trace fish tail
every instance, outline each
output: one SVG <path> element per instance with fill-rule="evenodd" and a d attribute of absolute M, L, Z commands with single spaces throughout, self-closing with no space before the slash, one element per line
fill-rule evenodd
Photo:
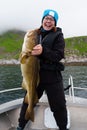
<path fill-rule="evenodd" d="M 30 121 L 34 122 L 34 110 L 30 111 L 29 112 L 28 107 L 26 111 L 25 118 L 27 120 L 32 120 Z"/>

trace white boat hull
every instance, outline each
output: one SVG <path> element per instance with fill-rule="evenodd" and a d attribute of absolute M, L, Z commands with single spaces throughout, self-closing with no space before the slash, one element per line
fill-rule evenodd
<path fill-rule="evenodd" d="M 46 98 L 43 98 L 43 101 L 42 98 L 35 108 L 35 119 L 34 123 L 30 121 L 27 124 L 24 130 L 54 130 L 58 129 L 58 128 L 52 115 L 52 112 L 50 111 L 48 103 Z M 67 99 L 67 103 L 68 117 L 68 121 L 67 128 L 70 128 L 70 130 L 87 130 L 87 104 L 86 106 L 87 102 L 87 98 L 85 101 L 85 103 L 84 104 L 84 99 L 81 99 L 81 102 L 83 102 L 83 105 L 82 103 L 80 104 L 79 102 L 79 104 L 71 102 L 71 100 L 70 99 L 68 103 L 68 97 Z M 0 105 L 0 130 L 16 130 L 15 128 L 18 124 L 18 119 L 20 111 L 21 106 L 23 99 L 19 99 L 17 100 Z"/>

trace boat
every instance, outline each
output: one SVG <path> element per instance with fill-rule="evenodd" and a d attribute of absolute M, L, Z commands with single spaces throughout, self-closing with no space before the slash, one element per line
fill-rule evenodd
<path fill-rule="evenodd" d="M 69 85 L 72 87 L 69 87 L 69 93 L 68 95 L 64 95 L 66 96 L 67 112 L 68 113 L 67 116 L 68 120 L 67 127 L 69 130 L 87 130 L 87 99 L 85 98 L 78 97 L 74 95 L 74 90 L 77 89 L 83 89 L 87 90 L 86 88 L 82 88 L 74 87 L 73 84 L 73 79 L 71 75 L 69 79 Z M 53 114 L 50 110 L 47 98 L 45 92 L 39 102 L 34 109 L 35 113 L 35 118 L 34 122 L 29 121 L 26 126 L 24 130 L 58 130 L 58 128 L 54 119 Z M 23 100 L 23 98 L 19 99 L 18 99 L 4 103 L 0 105 L 0 130 L 16 130 L 16 128 L 18 124 L 18 119 L 21 107 Z M 6 90 L 0 91 L 0 93 L 1 93 L 23 89 L 21 88 L 15 88 L 13 89 Z"/>

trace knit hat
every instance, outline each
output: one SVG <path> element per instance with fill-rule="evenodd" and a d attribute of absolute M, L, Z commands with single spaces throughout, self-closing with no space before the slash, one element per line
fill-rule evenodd
<path fill-rule="evenodd" d="M 44 17 L 48 15 L 50 15 L 54 18 L 55 22 L 55 26 L 56 25 L 59 17 L 57 12 L 56 11 L 51 9 L 46 9 L 48 10 L 45 10 L 42 17 L 42 22 L 44 18 Z"/>

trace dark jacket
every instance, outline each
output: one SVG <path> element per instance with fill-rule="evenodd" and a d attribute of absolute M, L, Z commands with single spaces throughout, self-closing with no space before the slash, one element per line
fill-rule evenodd
<path fill-rule="evenodd" d="M 42 41 L 41 43 L 43 47 L 43 51 L 41 55 L 39 56 L 40 60 L 40 73 L 41 81 L 44 82 L 51 82 L 60 81 L 62 78 L 61 73 L 60 71 L 64 69 L 63 63 L 62 65 L 60 62 L 60 61 L 63 57 L 64 59 L 64 54 L 65 42 L 63 36 L 63 34 L 61 28 L 57 28 L 57 30 L 56 31 L 52 30 L 49 32 L 41 32 Z"/>

